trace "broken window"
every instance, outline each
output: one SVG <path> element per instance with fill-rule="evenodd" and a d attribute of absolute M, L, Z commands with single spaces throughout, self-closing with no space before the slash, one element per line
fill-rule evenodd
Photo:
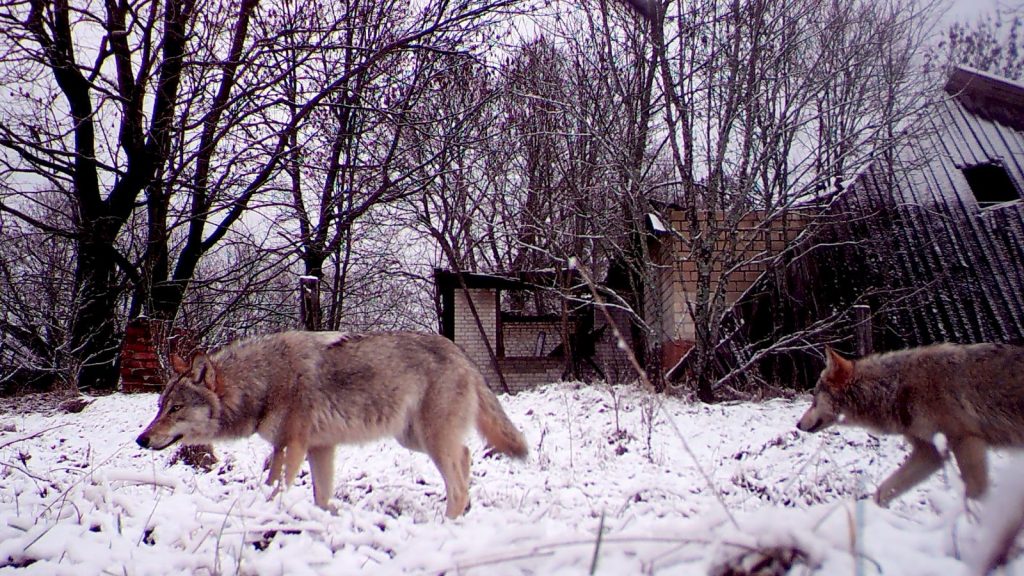
<path fill-rule="evenodd" d="M 1000 162 L 988 162 L 963 168 L 962 171 L 980 207 L 984 208 L 1003 203 L 1020 200 L 1021 196 L 1005 167 Z"/>

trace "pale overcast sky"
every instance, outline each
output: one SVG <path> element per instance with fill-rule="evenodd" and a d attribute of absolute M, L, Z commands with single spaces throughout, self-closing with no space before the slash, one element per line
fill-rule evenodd
<path fill-rule="evenodd" d="M 953 0 L 952 5 L 945 18 L 951 22 L 958 20 L 968 20 L 984 12 L 989 12 L 997 6 L 1019 10 L 1024 9 L 1024 0 Z"/>

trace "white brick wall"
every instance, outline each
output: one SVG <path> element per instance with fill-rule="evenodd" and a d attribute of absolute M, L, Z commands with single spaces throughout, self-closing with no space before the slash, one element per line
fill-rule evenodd
<path fill-rule="evenodd" d="M 477 365 L 492 389 L 501 392 L 501 382 L 495 370 L 486 345 L 480 336 L 480 331 L 462 289 L 456 289 L 454 303 L 454 341 L 464 349 L 468 357 Z M 509 358 L 499 360 L 506 383 L 513 392 L 560 380 L 563 370 L 564 360 L 555 358 Z M 496 291 L 492 289 L 469 289 L 470 295 L 473 299 L 482 324 L 493 349 L 497 354 L 497 325 L 498 313 Z M 510 356 L 525 353 L 533 355 L 534 340 L 520 344 L 510 341 L 513 349 L 505 352 Z M 561 341 L 557 332 L 548 335 L 544 350 L 549 351 Z"/>
<path fill-rule="evenodd" d="M 485 377 L 492 388 L 500 388 L 500 382 L 494 369 L 486 345 L 480 336 L 480 331 L 462 289 L 456 289 L 454 307 L 454 341 L 464 349 L 470 359 L 474 361 Z M 496 337 L 497 323 L 496 290 L 491 289 L 470 289 L 469 294 L 473 299 L 483 327 L 492 347 L 496 347 L 497 343 Z"/>
<path fill-rule="evenodd" d="M 557 322 L 531 322 L 527 323 L 507 324 L 503 325 L 504 333 L 504 351 L 506 357 L 519 357 L 546 356 L 557 346 L 561 343 L 561 324 Z M 538 355 L 537 352 L 541 333 L 543 333 L 543 346 Z"/>

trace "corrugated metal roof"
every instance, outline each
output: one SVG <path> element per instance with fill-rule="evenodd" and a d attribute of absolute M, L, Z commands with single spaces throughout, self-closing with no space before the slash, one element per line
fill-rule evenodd
<path fill-rule="evenodd" d="M 993 121 L 1018 130 L 1024 130 L 1024 84 L 967 67 L 958 67 L 953 69 L 945 86 L 945 91 L 955 97 L 972 114 L 980 118 Z"/>

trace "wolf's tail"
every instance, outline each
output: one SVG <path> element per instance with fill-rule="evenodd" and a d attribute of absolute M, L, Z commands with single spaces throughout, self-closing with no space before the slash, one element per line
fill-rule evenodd
<path fill-rule="evenodd" d="M 478 395 L 479 407 L 477 415 L 477 428 L 484 437 L 492 450 L 497 451 L 521 459 L 525 458 L 529 452 L 525 439 L 522 434 L 509 419 L 495 395 L 485 383 L 481 380 L 478 387 Z"/>

